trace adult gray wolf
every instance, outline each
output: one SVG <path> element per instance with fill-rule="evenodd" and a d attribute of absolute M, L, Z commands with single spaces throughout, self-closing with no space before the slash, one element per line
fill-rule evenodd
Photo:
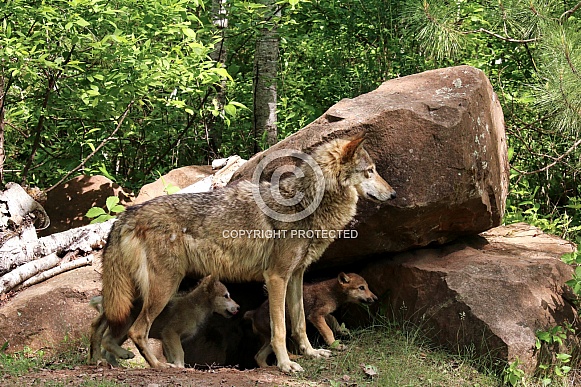
<path fill-rule="evenodd" d="M 332 314 L 337 308 L 347 303 L 368 304 L 375 302 L 377 298 L 369 289 L 368 285 L 364 278 L 357 274 L 353 273 L 346 274 L 341 272 L 337 277 L 324 281 L 303 285 L 304 306 L 306 319 L 312 323 L 320 333 L 327 344 L 331 346 L 335 341 L 334 332 L 343 335 L 349 334 L 349 330 L 341 326 Z M 272 352 L 270 341 L 271 334 L 269 314 L 269 304 L 267 299 L 259 308 L 245 313 L 244 318 L 252 322 L 253 329 L 262 342 L 262 346 L 254 358 L 260 367 L 267 367 L 267 358 Z M 343 350 L 347 348 L 341 344 L 336 349 Z"/>
<path fill-rule="evenodd" d="M 286 347 L 285 301 L 292 321 L 292 333 L 303 355 L 316 358 L 331 356 L 329 350 L 313 348 L 307 338 L 302 293 L 303 274 L 308 266 L 319 258 L 335 237 L 334 230 L 342 230 L 354 216 L 359 196 L 380 202 L 395 198 L 395 191 L 376 171 L 373 161 L 363 146 L 364 136 L 360 135 L 351 139 L 333 139 L 315 148 L 310 155 L 301 155 L 301 161 L 291 173 L 277 172 L 270 181 L 238 181 L 223 188 L 207 193 L 176 194 L 155 198 L 145 203 L 127 208 L 113 225 L 102 258 L 102 289 L 104 314 L 111 332 L 110 340 L 103 340 L 103 347 L 107 350 L 127 334 L 152 368 L 168 367 L 155 357 L 147 343 L 148 334 L 151 324 L 166 305 L 186 274 L 201 276 L 212 274 L 223 280 L 235 282 L 264 280 L 268 291 L 272 329 L 271 343 L 280 369 L 285 372 L 302 371 L 300 365 L 290 360 Z M 139 315 L 131 325 L 130 319 L 131 309 L 136 298 L 142 300 L 143 306 Z M 307 237 L 298 237 L 296 231 L 318 231 Z M 254 232 L 232 234 L 231 230 L 245 230 Z M 92 351 L 91 360 L 96 361 L 97 351 Z"/>
<path fill-rule="evenodd" d="M 161 340 L 164 355 L 168 361 L 177 367 L 184 368 L 184 353 L 181 340 L 196 335 L 214 312 L 226 318 L 230 318 L 238 313 L 240 308 L 238 304 L 231 298 L 227 288 L 213 276 L 209 275 L 203 278 L 193 290 L 185 294 L 172 297 L 168 304 L 164 309 L 155 319 L 149 332 L 149 337 Z M 112 352 L 104 351 L 105 358 L 112 365 L 118 365 L 117 358 L 132 358 L 134 354 L 120 347 L 127 337 L 123 337 L 112 344 Z M 92 298 L 90 305 L 100 312 L 93 325 L 98 326 L 105 322 L 102 307 L 102 296 Z M 132 309 L 131 315 L 133 320 L 139 315 L 141 305 L 137 304 Z M 98 339 L 98 343 L 91 343 L 92 348 L 100 344 L 100 338 L 95 335 L 94 339 Z M 105 331 L 106 340 L 113 340 L 108 337 L 110 331 Z"/>

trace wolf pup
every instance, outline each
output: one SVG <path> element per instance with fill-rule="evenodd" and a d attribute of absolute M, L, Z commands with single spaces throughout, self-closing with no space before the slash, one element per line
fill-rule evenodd
<path fill-rule="evenodd" d="M 377 298 L 369 289 L 368 285 L 364 278 L 357 274 L 353 273 L 346 274 L 342 272 L 335 278 L 320 282 L 309 284 L 304 284 L 303 290 L 304 304 L 306 319 L 312 323 L 320 333 L 327 344 L 331 346 L 335 341 L 334 333 L 345 335 L 349 335 L 349 330 L 341 326 L 332 314 L 337 308 L 347 303 L 368 304 L 375 302 Z M 268 309 L 268 299 L 258 309 L 245 312 L 244 317 L 252 322 L 253 329 L 262 342 L 262 346 L 254 358 L 260 367 L 267 367 L 267 357 L 273 352 L 270 343 L 271 330 Z M 344 350 L 345 346 L 341 344 L 337 349 Z"/>
<path fill-rule="evenodd" d="M 177 367 L 184 367 L 184 352 L 181 344 L 181 340 L 195 335 L 214 312 L 228 318 L 237 314 L 240 306 L 231 298 L 226 286 L 212 276 L 207 276 L 201 280 L 197 286 L 187 294 L 172 297 L 168 304 L 155 320 L 152 325 L 148 337 L 161 340 L 164 355 L 168 361 Z M 113 352 L 103 351 L 106 359 L 111 365 L 118 365 L 117 358 L 131 358 L 135 355 L 119 346 L 127 339 L 122 337 L 112 345 Z M 101 306 L 102 296 L 92 298 L 90 304 L 101 313 L 96 319 L 94 325 L 100 325 L 104 319 Z M 138 314 L 141 306 L 137 304 L 132 311 L 133 320 Z M 108 337 L 109 331 L 105 331 L 106 340 L 112 340 Z"/>
<path fill-rule="evenodd" d="M 176 194 L 158 197 L 142 204 L 127 208 L 113 225 L 102 256 L 102 290 L 104 315 L 111 333 L 102 344 L 108 350 L 127 334 L 152 368 L 168 367 L 155 357 L 147 342 L 150 325 L 168 303 L 186 274 L 201 276 L 212 274 L 223 280 L 235 282 L 264 280 L 268 291 L 272 329 L 271 343 L 279 368 L 285 372 L 302 371 L 302 367 L 289 359 L 286 343 L 285 302 L 288 306 L 293 335 L 303 355 L 314 358 L 329 357 L 331 352 L 325 349 L 314 349 L 307 338 L 302 293 L 303 274 L 309 265 L 318 259 L 337 235 L 334 230 L 343 230 L 355 214 L 359 196 L 379 202 L 395 198 L 395 191 L 377 172 L 373 161 L 363 146 L 364 136 L 360 135 L 351 139 L 334 139 L 316 147 L 309 156 L 290 149 L 280 151 L 291 157 L 299 155 L 302 160 L 291 173 L 282 173 L 279 168 L 269 181 L 238 181 L 212 192 Z M 135 321 L 131 321 L 131 309 L 135 299 L 143 299 L 143 307 Z M 252 232 L 244 237 L 233 237 L 227 230 L 247 230 Z M 90 360 L 98 360 L 98 330 Z M 305 231 L 318 232 L 304 238 Z"/>

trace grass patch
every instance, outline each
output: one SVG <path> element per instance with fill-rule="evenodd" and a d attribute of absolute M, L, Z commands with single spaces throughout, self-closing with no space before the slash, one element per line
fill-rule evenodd
<path fill-rule="evenodd" d="M 346 343 L 348 347 L 344 352 L 334 352 L 334 356 L 328 361 L 301 359 L 301 363 L 307 372 L 302 376 L 306 381 L 323 382 L 331 386 L 409 386 L 440 386 L 444 387 L 465 386 L 481 387 L 502 385 L 502 379 L 491 371 L 480 368 L 476 361 L 465 356 L 454 355 L 435 347 L 420 333 L 420 329 L 407 324 L 403 327 L 387 324 L 378 324 L 373 327 L 356 331 Z"/>
<path fill-rule="evenodd" d="M 15 377 L 21 376 L 22 375 L 33 369 L 41 368 L 43 363 L 42 360 L 45 354 L 41 351 L 33 351 L 27 348 L 22 351 L 12 354 L 5 353 L 6 345 L 5 345 L 0 352 L 0 376 L 9 375 Z"/>
<path fill-rule="evenodd" d="M 479 387 L 514 386 L 537 387 L 545 386 L 566 387 L 580 384 L 579 371 L 575 366 L 566 377 L 529 376 L 519 373 L 517 365 L 507 366 L 504 372 L 499 372 L 497 363 L 493 371 L 490 358 L 477 358 L 469 348 L 455 354 L 437 347 L 430 343 L 424 334 L 422 328 L 407 322 L 399 324 L 386 320 L 377 320 L 374 326 L 353 331 L 351 336 L 342 343 L 347 345 L 346 351 L 335 351 L 331 359 L 321 360 L 302 358 L 298 361 L 306 371 L 302 374 L 292 375 L 293 379 L 306 386 L 355 387 L 359 386 L 412 387 L 438 386 L 445 387 Z M 88 340 L 64 343 L 55 355 L 47 355 L 41 351 L 25 350 L 8 355 L 4 350 L 0 350 L 0 380 L 11 380 L 16 382 L 19 377 L 33 371 L 73 369 L 78 366 L 85 365 L 88 353 Z M 96 387 L 125 386 L 123 382 L 112 380 L 76 379 L 77 385 Z M 70 381 L 45 381 L 40 384 L 44 386 L 67 386 Z M 128 362 L 123 362 L 122 366 L 126 368 L 143 368 L 144 364 L 135 364 Z M 506 378 L 508 371 L 516 376 L 510 384 Z M 314 342 L 314 347 L 320 347 L 321 343 Z"/>

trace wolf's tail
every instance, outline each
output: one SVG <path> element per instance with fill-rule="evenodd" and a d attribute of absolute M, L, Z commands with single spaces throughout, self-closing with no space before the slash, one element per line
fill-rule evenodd
<path fill-rule="evenodd" d="M 123 225 L 114 225 L 102 257 L 102 282 L 103 310 L 113 336 L 120 336 L 130 316 L 134 300 L 139 297 L 144 298 L 148 293 L 148 272 L 144 249 L 138 238 L 131 230 L 127 230 Z"/>

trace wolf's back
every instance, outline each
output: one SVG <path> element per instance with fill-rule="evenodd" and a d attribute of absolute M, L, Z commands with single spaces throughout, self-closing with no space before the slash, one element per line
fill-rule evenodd
<path fill-rule="evenodd" d="M 147 284 L 147 270 L 142 259 L 143 249 L 138 243 L 138 239 L 129 227 L 126 227 L 122 217 L 113 226 L 103 253 L 102 264 L 102 284 L 103 306 L 104 313 L 113 335 L 123 328 L 130 315 L 133 302 L 138 296 L 137 291 L 141 290 L 140 294 L 147 294 L 147 289 L 141 288 Z"/>

